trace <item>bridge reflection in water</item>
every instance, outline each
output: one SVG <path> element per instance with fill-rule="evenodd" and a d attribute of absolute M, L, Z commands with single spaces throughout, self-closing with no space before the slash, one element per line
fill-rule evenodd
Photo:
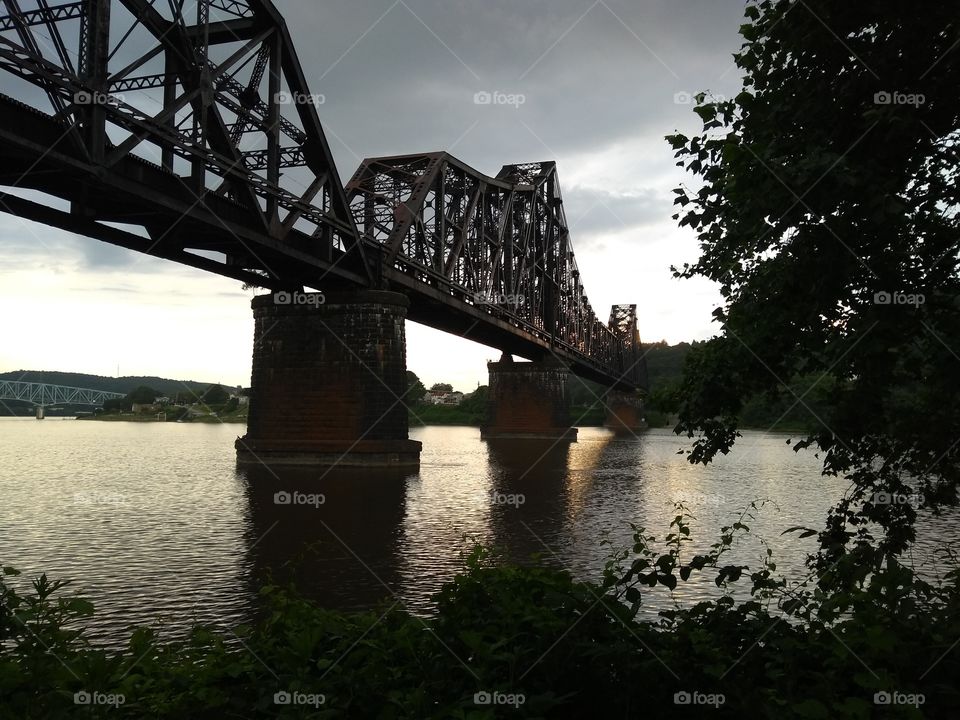
<path fill-rule="evenodd" d="M 283 467 L 270 469 L 263 465 L 238 463 L 237 474 L 244 483 L 249 506 L 248 561 L 259 581 L 271 578 L 280 585 L 294 582 L 304 595 L 327 607 L 348 608 L 370 607 L 396 592 L 398 559 L 397 550 L 405 516 L 407 476 L 400 471 L 335 468 L 328 473 L 314 468 Z"/>
<path fill-rule="evenodd" d="M 490 440 L 475 445 L 478 455 L 455 460 L 441 455 L 433 465 L 456 470 L 428 474 L 336 468 L 328 472 L 314 468 L 277 467 L 240 463 L 236 467 L 248 501 L 248 562 L 259 582 L 268 578 L 283 584 L 293 582 L 304 595 L 328 607 L 363 608 L 396 601 L 418 613 L 430 609 L 430 597 L 458 568 L 458 555 L 478 541 L 516 562 L 529 562 L 535 554 L 551 565 L 562 566 L 553 549 L 571 542 L 563 536 L 589 499 L 592 470 L 612 437 L 580 446 L 576 451 L 586 473 L 572 472 L 570 443 L 541 440 Z M 434 507 L 425 516 L 424 501 L 431 496 L 440 502 L 442 509 Z"/>

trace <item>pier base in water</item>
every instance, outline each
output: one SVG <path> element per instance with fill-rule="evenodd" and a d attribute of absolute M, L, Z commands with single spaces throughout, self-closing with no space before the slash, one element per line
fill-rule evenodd
<path fill-rule="evenodd" d="M 255 326 L 251 395 L 247 435 L 235 441 L 239 461 L 283 465 L 306 465 L 324 467 L 418 467 L 421 443 L 409 440 L 407 408 L 400 400 L 406 391 L 405 340 L 404 322 L 409 301 L 399 293 L 366 290 L 331 294 L 278 293 L 253 299 Z"/>
<path fill-rule="evenodd" d="M 526 438 L 576 442 L 577 429 L 570 426 L 569 414 L 570 402 L 567 390 L 568 370 L 563 364 L 556 360 L 516 363 L 506 352 L 499 362 L 488 363 L 489 377 L 489 390 L 486 420 L 481 429 L 481 438 L 522 439 Z"/>
<path fill-rule="evenodd" d="M 639 393 L 614 390 L 609 390 L 604 399 L 604 404 L 606 408 L 606 417 L 604 426 L 620 434 L 635 434 L 647 429 L 643 398 Z"/>

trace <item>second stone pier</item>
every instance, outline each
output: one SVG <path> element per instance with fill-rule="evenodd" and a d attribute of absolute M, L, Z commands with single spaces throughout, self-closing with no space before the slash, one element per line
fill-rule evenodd
<path fill-rule="evenodd" d="M 604 402 L 606 409 L 606 417 L 604 426 L 622 435 L 634 435 L 648 428 L 645 416 L 645 408 L 642 395 L 638 392 L 629 392 L 611 389 L 607 392 Z"/>
<path fill-rule="evenodd" d="M 577 437 L 577 429 L 570 426 L 570 401 L 567 389 L 569 371 L 563 364 L 553 359 L 537 362 L 514 362 L 510 354 L 504 354 L 500 361 L 488 363 L 489 387 L 486 418 L 481 430 L 481 438 L 535 438 L 574 442 Z"/>

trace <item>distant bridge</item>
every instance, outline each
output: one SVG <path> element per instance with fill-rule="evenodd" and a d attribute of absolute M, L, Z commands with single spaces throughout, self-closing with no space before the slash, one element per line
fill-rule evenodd
<path fill-rule="evenodd" d="M 109 392 L 96 390 L 39 383 L 20 382 L 0 380 L 0 400 L 14 400 L 30 402 L 40 406 L 47 406 L 64 404 L 101 406 L 107 399 L 119 399 L 125 397 L 122 393 Z"/>

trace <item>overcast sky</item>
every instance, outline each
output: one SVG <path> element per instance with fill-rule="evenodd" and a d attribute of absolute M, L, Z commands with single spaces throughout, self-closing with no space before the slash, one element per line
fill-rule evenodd
<path fill-rule="evenodd" d="M 737 94 L 740 80 L 731 57 L 739 46 L 738 26 L 743 22 L 743 0 L 279 0 L 313 92 L 325 97 L 319 112 L 343 182 L 347 182 L 363 157 L 445 149 L 483 173 L 494 175 L 504 163 L 557 160 L 574 250 L 592 306 L 604 316 L 613 303 L 637 303 L 641 336 L 645 341 L 705 339 L 715 333 L 710 315 L 720 296 L 708 282 L 673 279 L 668 267 L 696 258 L 694 235 L 675 226 L 671 190 L 684 180 L 663 137 L 675 131 L 695 132 L 700 125 L 687 98 L 701 90 L 728 97 Z M 250 296 L 237 282 L 0 214 L 0 309 L 5 321 L 0 370 L 45 369 L 116 375 L 148 375 L 249 385 L 252 332 Z M 486 382 L 485 360 L 498 358 L 500 352 L 408 323 L 408 366 L 428 385 L 445 380 L 464 392 Z M 513 95 L 513 103 L 476 104 L 477 93 Z"/>

